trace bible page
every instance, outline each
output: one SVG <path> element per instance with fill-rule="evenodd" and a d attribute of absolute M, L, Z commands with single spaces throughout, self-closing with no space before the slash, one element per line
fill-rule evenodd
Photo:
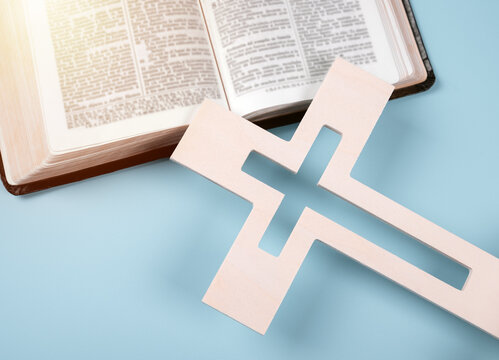
<path fill-rule="evenodd" d="M 50 148 L 54 154 L 185 125 L 197 107 L 206 97 L 226 105 L 198 1 L 196 0 L 23 0 L 28 24 L 39 89 Z"/>
<path fill-rule="evenodd" d="M 399 80 L 399 73 L 384 29 L 377 2 L 371 0 L 200 0 L 231 110 L 243 116 L 256 111 L 312 99 L 335 58 L 339 56 L 392 84 Z"/>

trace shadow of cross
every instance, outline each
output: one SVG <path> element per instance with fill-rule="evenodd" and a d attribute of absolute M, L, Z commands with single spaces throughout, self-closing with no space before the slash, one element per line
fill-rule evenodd
<path fill-rule="evenodd" d="M 338 58 L 334 63 L 297 129 L 290 141 L 282 140 L 211 101 L 204 101 L 171 158 L 252 203 L 253 208 L 202 301 L 263 335 L 266 332 L 311 246 L 317 240 L 322 242 L 439 306 L 499 338 L 499 259 L 473 245 L 352 178 L 350 174 L 393 90 L 393 86 Z M 258 245 L 281 203 L 283 194 L 243 171 L 243 165 L 251 152 L 259 153 L 297 173 L 320 131 L 324 126 L 342 135 L 342 139 L 317 184 L 332 193 L 441 253 L 470 270 L 470 274 L 462 289 L 458 289 L 428 273 L 334 221 L 307 207 L 303 211 L 278 257 L 261 250 Z"/>

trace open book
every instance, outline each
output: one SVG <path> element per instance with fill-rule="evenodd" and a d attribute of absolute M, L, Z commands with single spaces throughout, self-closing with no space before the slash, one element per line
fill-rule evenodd
<path fill-rule="evenodd" d="M 4 170 L 2 177 L 7 188 L 17 195 L 99 174 L 166 155 L 179 140 L 198 105 L 207 97 L 255 122 L 261 122 L 305 110 L 334 59 L 339 56 L 396 86 L 395 97 L 427 89 L 433 84 L 433 76 L 408 0 L 87 0 L 0 0 L 1 53 L 0 66 L 0 148 Z"/>

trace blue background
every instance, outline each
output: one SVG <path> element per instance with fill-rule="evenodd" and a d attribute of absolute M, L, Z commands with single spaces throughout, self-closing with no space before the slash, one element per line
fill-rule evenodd
<path fill-rule="evenodd" d="M 318 359 L 327 358 L 350 359 L 499 359 L 499 341 L 323 245 L 314 245 L 265 337 L 258 334 L 201 303 L 201 299 L 250 211 L 250 204 L 176 164 L 163 160 L 18 199 L 0 190 L 0 360 L 15 359 Z M 428 92 L 389 102 L 352 175 L 362 182 L 498 257 L 499 253 L 499 106 L 497 86 L 499 78 L 498 1 L 411 1 L 437 76 L 437 84 Z M 410 260 L 425 265 L 427 257 L 411 250 L 412 243 L 396 232 L 377 231 L 377 226 L 354 211 L 342 216 L 353 225 L 352 230 L 367 234 L 375 242 L 384 238 Z M 278 135 L 289 139 L 295 125 L 273 130 Z M 320 163 L 327 154 L 314 153 L 310 161 Z M 300 190 L 295 201 L 307 202 L 307 192 Z M 437 273 L 443 262 L 428 263 Z M 285 176 L 277 168 L 275 176 Z M 450 278 L 458 270 L 450 268 Z M 329 206 L 326 197 L 322 206 Z"/>

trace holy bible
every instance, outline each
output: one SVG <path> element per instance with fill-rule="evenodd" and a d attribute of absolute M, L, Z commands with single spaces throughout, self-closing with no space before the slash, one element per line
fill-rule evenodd
<path fill-rule="evenodd" d="M 410 4 L 408 0 L 64 0 L 0 0 L 0 26 L 2 31 L 0 69 L 0 128 L 1 176 L 6 189 L 17 195 L 31 192 L 101 174 L 169 155 L 183 134 L 199 104 L 206 98 L 214 100 L 234 112 L 265 127 L 297 121 L 310 102 L 335 58 L 339 56 L 396 86 L 394 98 L 429 89 L 435 80 Z"/>

